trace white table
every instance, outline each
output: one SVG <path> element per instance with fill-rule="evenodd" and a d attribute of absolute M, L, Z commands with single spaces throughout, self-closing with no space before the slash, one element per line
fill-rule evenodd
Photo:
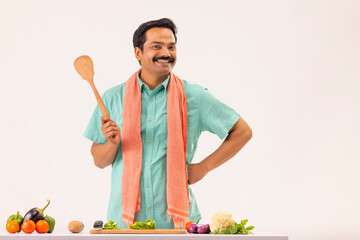
<path fill-rule="evenodd" d="M 206 240 L 221 239 L 223 240 L 228 239 L 251 240 L 288 240 L 288 236 L 280 234 L 266 233 L 257 233 L 249 235 L 221 235 L 199 234 L 92 234 L 84 232 L 77 234 L 68 233 L 60 234 L 40 234 L 36 233 L 28 234 L 22 233 L 11 234 L 2 232 L 0 235 L 0 240 L 27 240 L 31 239 L 48 240 L 58 240 L 63 239 L 68 240 L 73 239 L 106 240 L 110 239 L 111 240 L 115 239 L 126 240 L 124 239 L 137 240 L 143 239 L 150 240 L 189 240 L 199 240 L 197 239 Z"/>

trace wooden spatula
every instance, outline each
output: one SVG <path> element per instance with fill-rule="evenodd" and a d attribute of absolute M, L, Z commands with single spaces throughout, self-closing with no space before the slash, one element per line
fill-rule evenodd
<path fill-rule="evenodd" d="M 109 116 L 109 115 L 105 106 L 94 84 L 93 78 L 94 76 L 94 70 L 93 63 L 90 57 L 88 56 L 84 55 L 75 59 L 74 64 L 76 70 L 82 78 L 88 82 L 91 86 L 95 95 L 98 104 L 103 116 Z"/>

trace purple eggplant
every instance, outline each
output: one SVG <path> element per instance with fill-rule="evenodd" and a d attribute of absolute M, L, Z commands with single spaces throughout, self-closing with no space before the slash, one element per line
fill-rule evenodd
<path fill-rule="evenodd" d="M 190 225 L 190 226 L 188 230 L 189 233 L 197 233 L 198 226 L 196 225 L 198 224 L 194 224 Z"/>
<path fill-rule="evenodd" d="M 44 215 L 43 211 L 47 208 L 50 203 L 50 200 L 47 200 L 48 203 L 47 203 L 45 207 L 41 209 L 37 208 L 33 208 L 28 211 L 24 216 L 24 221 L 27 220 L 31 220 L 35 223 L 37 223 L 37 221 L 42 220 L 44 219 Z"/>
<path fill-rule="evenodd" d="M 209 224 L 204 224 L 206 225 L 197 225 L 197 233 L 202 234 L 208 234 L 210 232 L 210 228 Z"/>

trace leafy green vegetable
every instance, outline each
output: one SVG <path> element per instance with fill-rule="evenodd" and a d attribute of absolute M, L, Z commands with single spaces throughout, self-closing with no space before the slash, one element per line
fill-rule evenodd
<path fill-rule="evenodd" d="M 243 234 L 241 235 L 253 234 L 252 230 L 256 227 L 253 226 L 245 227 L 248 221 L 248 219 L 244 219 L 246 220 L 241 220 L 241 222 L 239 223 L 235 223 L 235 225 L 231 228 L 221 230 L 221 231 L 217 229 L 217 230 L 210 232 L 210 234 Z"/>
<path fill-rule="evenodd" d="M 230 234 L 230 230 L 229 229 L 225 229 L 221 231 L 220 234 Z"/>
<path fill-rule="evenodd" d="M 230 234 L 237 234 L 241 231 L 241 227 L 238 225 L 236 225 L 230 229 Z"/>
<path fill-rule="evenodd" d="M 244 226 L 245 226 L 248 221 L 248 219 L 244 219 L 246 220 L 241 220 L 241 223 L 240 224 Z"/>

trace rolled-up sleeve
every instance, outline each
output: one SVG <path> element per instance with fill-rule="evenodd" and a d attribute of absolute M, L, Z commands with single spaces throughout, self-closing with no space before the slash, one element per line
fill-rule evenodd
<path fill-rule="evenodd" d="M 217 135 L 220 139 L 224 139 L 227 135 L 230 130 L 239 119 L 240 115 L 227 105 L 220 101 L 214 96 L 205 88 L 202 92 L 202 97 L 200 107 L 200 124 L 202 131 L 208 131 Z"/>
<path fill-rule="evenodd" d="M 101 120 L 102 114 L 100 110 L 98 105 L 97 105 L 91 117 L 86 129 L 83 134 L 83 136 L 96 143 L 102 144 L 106 142 L 106 138 L 104 137 L 102 132 L 101 129 L 102 123 L 101 125 Z M 109 104 L 107 103 L 105 93 L 104 94 L 102 97 L 103 100 L 106 107 Z"/>

